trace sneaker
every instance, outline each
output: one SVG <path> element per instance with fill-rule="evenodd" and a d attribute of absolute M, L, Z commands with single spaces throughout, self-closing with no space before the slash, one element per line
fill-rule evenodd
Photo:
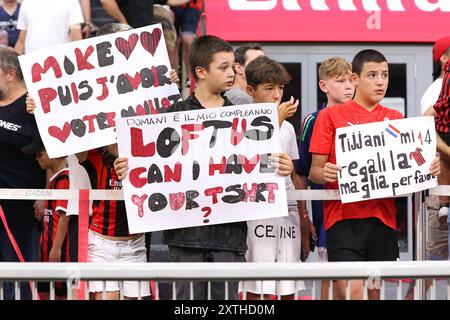
<path fill-rule="evenodd" d="M 448 225 L 447 221 L 449 209 L 449 204 L 441 204 L 440 207 L 438 215 L 439 219 L 439 229 L 442 230 L 448 230 Z"/>

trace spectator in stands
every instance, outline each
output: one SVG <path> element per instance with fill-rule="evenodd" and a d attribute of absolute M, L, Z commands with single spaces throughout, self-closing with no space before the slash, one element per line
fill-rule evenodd
<path fill-rule="evenodd" d="M 24 0 L 19 14 L 18 25 L 20 32 L 15 48 L 20 53 L 26 53 L 60 44 L 82 39 L 81 25 L 84 21 L 82 11 L 78 0 L 68 0 L 64 1 L 58 0 L 43 0 L 39 1 L 29 0 Z"/>
<path fill-rule="evenodd" d="M 81 26 L 83 22 L 83 13 L 80 5 L 80 1 L 85 9 L 89 1 L 87 0 L 67 0 L 63 1 L 59 0 L 42 0 L 38 1 L 28 0 L 24 0 L 20 9 L 17 28 L 20 30 L 19 38 L 15 46 L 16 51 L 20 53 L 27 53 L 65 43 L 82 39 Z M 71 186 L 76 189 L 87 186 L 86 175 L 82 180 L 77 173 L 83 169 L 78 166 L 74 168 L 70 167 L 72 173 L 70 178 Z M 36 209 L 41 216 L 43 212 L 43 201 L 36 201 Z M 76 211 L 79 206 L 72 204 L 77 201 L 69 201 L 69 208 L 75 208 L 68 211 Z M 76 163 L 72 154 L 69 158 L 69 162 Z M 50 178 L 50 173 L 48 173 L 48 178 Z"/>
<path fill-rule="evenodd" d="M 147 262 L 144 234 L 137 234 L 133 235 L 129 234 L 124 201 L 109 200 L 93 201 L 93 213 L 89 228 L 88 243 L 88 261 L 98 263 Z M 121 189 L 121 184 L 118 180 L 112 165 L 117 155 L 117 144 L 80 153 L 76 155 L 81 165 L 86 169 L 93 189 Z M 104 286 L 103 281 L 90 281 L 89 286 L 91 299 L 99 300 L 103 299 L 103 290 L 107 300 L 119 300 L 120 289 L 118 281 L 107 281 Z M 135 281 L 124 281 L 123 294 L 126 299 L 134 299 L 139 296 L 144 297 L 150 295 L 149 282 L 144 282 L 140 285 Z M 131 30 L 131 26 L 115 23 L 106 25 L 99 29 L 97 35 L 103 35 L 121 31 Z M 33 113 L 36 106 L 35 101 L 31 98 L 27 98 L 27 111 Z"/>
<path fill-rule="evenodd" d="M 335 142 L 336 129 L 354 124 L 370 123 L 387 119 L 396 120 L 404 117 L 397 111 L 383 107 L 379 103 L 384 97 L 387 91 L 389 72 L 388 63 L 385 57 L 380 52 L 368 49 L 357 53 L 352 62 L 353 79 L 356 86 L 356 91 L 354 99 L 343 104 L 327 107 L 319 113 L 313 132 L 310 149 L 312 156 L 312 161 L 310 177 L 314 183 L 325 184 L 325 189 L 338 189 L 337 178 L 340 167 L 336 165 Z M 324 201 L 324 221 L 329 261 L 394 261 L 399 258 L 399 252 L 396 233 L 396 210 L 393 198 L 369 200 L 344 204 L 340 201 Z M 363 280 L 350 280 L 350 299 L 363 299 Z M 438 156 L 431 164 L 430 173 L 436 177 L 440 172 Z M 339 298 L 344 298 L 346 291 L 346 280 L 338 280 Z M 370 299 L 379 299 L 379 288 L 369 290 L 368 295 Z"/>
<path fill-rule="evenodd" d="M 189 88 L 190 86 L 191 68 L 189 59 L 191 43 L 196 39 L 197 30 L 201 15 L 202 7 L 202 0 L 191 0 L 187 1 L 178 1 L 178 4 L 172 4 L 172 9 L 175 14 L 175 27 L 178 32 L 178 47 L 182 45 L 182 58 L 184 66 L 184 75 L 183 88 Z M 174 50 L 178 53 L 178 49 Z M 184 2 L 184 4 L 179 4 Z"/>
<path fill-rule="evenodd" d="M 119 23 L 131 25 L 134 28 L 141 27 L 157 23 L 161 23 L 163 28 L 164 36 L 168 53 L 172 68 L 176 69 L 178 63 L 177 60 L 176 46 L 177 36 L 174 24 L 175 17 L 173 12 L 168 5 L 177 5 L 188 1 L 172 0 L 156 0 L 152 1 L 148 0 L 101 0 L 101 3 L 106 12 Z"/>
<path fill-rule="evenodd" d="M 109 200 L 94 201 L 92 219 L 89 227 L 88 244 L 88 261 L 96 263 L 124 263 L 147 262 L 145 243 L 145 238 L 143 234 L 129 234 L 127 218 L 124 201 Z M 113 163 L 117 156 L 117 144 L 77 154 L 80 164 L 85 168 L 89 175 L 93 189 L 122 189 L 121 184 L 113 167 Z M 119 282 L 115 281 L 107 281 L 105 289 L 103 281 L 89 281 L 89 290 L 93 299 L 100 301 L 103 297 L 103 291 L 106 290 L 106 300 L 118 300 L 120 291 Z M 123 281 L 123 295 L 128 299 L 135 299 L 139 296 L 144 297 L 150 295 L 149 282 L 139 283 L 135 281 Z"/>
<path fill-rule="evenodd" d="M 247 83 L 245 71 L 248 64 L 256 58 L 260 56 L 264 55 L 261 45 L 257 43 L 249 43 L 240 46 L 235 49 L 235 63 L 234 67 L 235 73 L 235 78 L 233 86 L 231 89 L 225 92 L 225 96 L 229 98 L 232 103 L 236 105 L 253 103 L 251 96 L 248 95 L 247 90 Z"/>
<path fill-rule="evenodd" d="M 248 262 L 265 262 L 269 263 L 280 262 L 300 262 L 301 233 L 300 226 L 302 220 L 299 216 L 297 201 L 291 200 L 286 203 L 289 215 L 285 217 L 262 219 L 247 221 L 247 241 L 248 249 L 245 257 Z M 261 56 L 249 63 L 245 72 L 248 83 L 247 88 L 248 93 L 254 103 L 276 103 L 279 110 L 291 109 L 291 113 L 280 112 L 288 117 L 294 115 L 300 101 L 292 99 L 281 104 L 284 87 L 291 78 L 283 66 L 274 60 Z M 244 281 L 240 283 L 240 291 L 247 294 L 246 298 L 252 300 L 265 299 L 270 299 L 279 295 L 284 300 L 290 300 L 294 299 L 296 291 L 304 289 L 303 281 L 288 280 L 284 281 L 261 281 Z M 286 119 L 281 119 L 280 132 L 281 150 L 295 160 L 299 158 L 294 127 Z M 294 190 L 295 172 L 293 171 L 290 176 L 284 176 L 286 190 Z"/>
<path fill-rule="evenodd" d="M 321 63 L 318 72 L 320 89 L 326 94 L 327 100 L 327 107 L 344 103 L 352 99 L 355 88 L 352 79 L 352 73 L 351 64 L 343 58 L 339 57 L 335 57 L 327 59 Z M 296 164 L 296 171 L 300 178 L 301 189 L 307 189 L 308 183 L 312 189 L 324 189 L 322 184 L 309 183 L 308 178 L 311 167 L 311 163 L 312 155 L 309 151 L 313 130 L 319 110 L 306 117 L 303 123 L 298 146 L 300 154 L 300 158 Z M 313 224 L 313 235 L 318 236 L 317 246 L 319 262 L 328 262 L 326 244 L 325 230 L 323 222 L 323 201 L 311 201 Z M 321 300 L 328 300 L 329 285 L 329 281 L 322 281 L 321 290 Z M 302 205 L 300 211 L 304 214 L 308 215 L 305 201 L 301 201 Z M 309 253 L 309 244 L 306 249 L 308 255 Z"/>
<path fill-rule="evenodd" d="M 167 48 L 172 68 L 177 69 L 178 61 L 178 50 L 179 42 L 177 39 L 177 31 L 180 27 L 179 21 L 183 20 L 182 27 L 182 38 L 183 45 L 186 51 L 184 51 L 185 62 L 186 78 L 189 79 L 190 75 L 190 70 L 188 62 L 189 46 L 195 38 L 197 27 L 200 18 L 201 0 L 192 9 L 190 2 L 196 2 L 189 0 L 101 0 L 101 4 L 107 13 L 109 15 L 119 23 L 127 24 L 135 28 L 141 27 L 157 23 L 162 23 Z M 167 6 L 173 6 L 173 11 Z M 175 16 L 174 11 L 178 13 L 178 17 Z M 191 83 L 187 79 L 186 83 Z"/>
<path fill-rule="evenodd" d="M 93 212 L 89 227 L 88 242 L 88 262 L 99 263 L 124 263 L 147 262 L 145 243 L 145 238 L 143 234 L 129 234 L 127 219 L 124 201 L 110 200 L 100 200 L 93 203 Z M 76 154 L 80 163 L 86 170 L 89 176 L 92 189 L 101 189 L 118 190 L 122 187 L 113 168 L 113 163 L 117 156 L 117 144 L 104 147 Z M 119 300 L 120 290 L 119 281 L 89 281 L 89 288 L 91 299 L 102 300 L 104 290 L 106 300 Z M 145 297 L 150 295 L 149 282 L 142 282 L 140 286 L 137 281 L 124 281 L 122 291 L 126 299 L 135 299 L 139 296 Z M 35 101 L 31 98 L 27 98 L 27 111 L 33 113 L 36 106 Z"/>
<path fill-rule="evenodd" d="M 442 197 L 442 207 L 440 207 L 439 196 L 430 196 L 426 198 L 427 212 L 428 212 L 427 221 L 426 260 L 447 260 L 449 255 L 448 236 L 447 226 L 448 208 L 445 204 L 449 197 Z M 434 81 L 425 91 L 421 99 L 421 110 L 423 114 L 437 102 L 442 86 L 445 71 L 444 67 L 446 62 L 450 60 L 450 37 L 445 37 L 437 40 L 433 47 L 433 77 Z M 445 156 L 445 151 L 441 155 L 441 175 L 439 176 L 440 184 L 448 184 L 442 180 L 445 171 L 449 165 L 448 163 L 449 159 Z M 414 282 L 411 282 L 406 297 L 407 300 L 412 300 L 414 297 Z M 424 283 L 427 291 L 431 284 L 431 279 L 426 279 Z"/>
<path fill-rule="evenodd" d="M 163 27 L 166 44 L 172 68 L 176 68 L 178 63 L 177 58 L 176 46 L 177 36 L 174 24 L 175 22 L 175 17 L 173 11 L 167 6 L 179 6 L 191 1 L 189 0 L 106 0 L 101 0 L 101 3 L 106 12 L 119 23 L 127 24 L 135 28 L 141 27 L 156 23 L 162 23 Z"/>
<path fill-rule="evenodd" d="M 133 29 L 132 27 L 126 24 L 118 23 L 110 23 L 104 25 L 97 31 L 96 36 L 101 36 L 110 34 L 118 32 L 128 31 Z"/>
<path fill-rule="evenodd" d="M 89 229 L 88 242 L 88 261 L 98 263 L 147 262 L 144 234 L 129 234 L 124 201 L 107 200 L 93 202 L 93 213 Z M 104 147 L 76 154 L 80 164 L 86 169 L 90 179 L 90 183 L 93 189 L 121 189 L 121 184 L 118 180 L 112 164 L 117 157 L 117 144 Z M 106 300 L 114 300 L 119 298 L 120 290 L 118 281 L 107 281 L 105 289 L 102 281 L 90 281 L 89 288 L 92 299 L 99 300 L 103 298 L 103 290 L 106 290 Z M 137 281 L 124 281 L 123 294 L 126 299 L 134 299 L 139 296 L 145 297 L 150 295 L 149 282 L 142 282 L 140 286 Z M 118 23 L 106 24 L 98 30 L 97 36 L 131 30 L 130 26 Z M 36 107 L 34 99 L 27 97 L 27 112 L 33 113 Z M 172 69 L 170 76 L 172 82 L 179 81 L 176 72 Z"/>
<path fill-rule="evenodd" d="M 70 0 L 66 1 L 50 0 L 35 1 L 25 0 L 22 5 L 19 16 L 18 29 L 21 29 L 19 38 L 15 48 L 19 53 L 26 53 L 52 46 L 82 39 L 81 26 L 84 16 L 86 20 L 83 30 L 87 34 L 89 30 L 85 27 L 91 27 L 91 15 L 90 0 Z M 78 163 L 78 161 L 74 155 L 69 155 L 68 160 L 71 174 L 70 179 L 71 186 L 75 189 L 85 189 L 90 187 L 86 172 Z M 78 210 L 78 205 L 77 201 L 69 201 L 68 210 L 72 214 L 77 214 Z M 37 203 L 41 209 L 37 208 L 37 210 L 43 210 L 43 201 L 38 201 Z"/>
<path fill-rule="evenodd" d="M 27 92 L 18 59 L 18 54 L 12 48 L 0 48 L 0 184 L 0 188 L 37 188 L 41 189 L 45 187 L 45 173 L 38 165 L 34 158 L 23 153 L 21 148 L 31 143 L 33 137 L 39 135 L 34 117 L 27 113 L 25 101 Z M 0 205 L 5 215 L 7 223 L 26 262 L 38 262 L 39 242 L 38 222 L 34 216 L 33 201 L 15 200 L 0 200 Z M 19 260 L 4 225 L 0 222 L 0 262 L 18 262 Z M 5 300 L 14 300 L 14 284 L 5 282 L 3 287 Z M 31 299 L 31 293 L 28 283 L 22 283 L 20 287 L 21 299 Z"/>
<path fill-rule="evenodd" d="M 427 115 L 433 115 L 435 118 L 436 130 L 438 134 L 442 139 L 448 149 L 450 142 L 450 120 L 448 114 L 450 107 L 450 61 L 447 61 L 443 68 L 444 72 L 444 76 L 441 89 L 440 94 L 437 100 L 432 109 L 428 109 L 425 113 Z M 446 179 L 442 179 L 440 183 L 445 185 L 450 184 L 449 177 L 450 177 L 449 162 L 448 164 L 449 159 L 447 158 L 443 161 L 445 169 L 443 171 L 446 175 Z M 439 212 L 439 219 L 441 219 L 441 212 Z M 450 223 L 448 219 L 446 223 Z"/>
<path fill-rule="evenodd" d="M 7 31 L 6 31 L 2 29 L 0 29 L 0 47 L 7 47 L 8 45 L 8 35 Z"/>
<path fill-rule="evenodd" d="M 0 8 L 0 29 L 7 31 L 7 37 L 8 41 L 7 46 L 14 47 L 16 43 L 19 36 L 19 31 L 17 28 L 17 24 L 20 7 L 20 3 L 17 2 L 17 0 L 3 0 L 3 4 Z"/>
<path fill-rule="evenodd" d="M 445 63 L 450 60 L 450 37 L 444 37 L 437 40 L 433 46 L 432 52 L 433 54 L 433 78 L 434 82 L 427 88 L 423 95 L 421 99 L 421 112 L 422 114 L 435 104 L 439 96 L 441 89 L 445 71 L 444 70 Z"/>
<path fill-rule="evenodd" d="M 134 28 L 142 27 L 156 23 L 153 18 L 154 5 L 164 6 L 163 5 L 177 6 L 189 2 L 189 0 L 101 0 L 101 4 L 108 15 L 109 15 L 119 23 L 127 24 Z"/>
<path fill-rule="evenodd" d="M 177 47 L 177 32 L 175 28 L 175 17 L 174 13 L 168 5 L 154 4 L 153 9 L 153 16 L 154 20 L 153 23 L 161 23 L 162 25 L 164 36 L 169 57 L 172 69 L 177 69 L 178 65 L 177 57 L 179 57 L 175 51 Z"/>
<path fill-rule="evenodd" d="M 101 3 L 106 12 L 114 19 L 119 23 L 127 24 L 134 28 L 138 28 L 152 24 L 153 18 L 153 8 L 154 0 L 101 0 Z"/>
<path fill-rule="evenodd" d="M 77 251 L 78 241 L 70 241 L 71 238 L 77 240 L 78 229 L 76 225 L 72 224 L 73 229 L 69 230 L 69 222 L 72 218 L 67 215 L 67 206 L 68 200 L 45 200 L 45 213 L 42 220 L 42 231 L 40 239 L 40 262 L 78 262 Z M 41 168 L 45 170 L 50 170 L 52 175 L 47 184 L 47 189 L 70 189 L 69 182 L 69 171 L 67 167 L 67 157 L 62 157 L 50 159 L 39 136 L 37 136 L 32 144 L 23 148 L 22 151 L 30 155 L 35 156 Z M 66 282 L 55 282 L 55 295 L 57 300 L 65 300 L 67 297 L 67 287 Z M 50 296 L 50 286 L 48 282 L 38 282 L 38 291 L 41 299 L 48 300 Z"/>
<path fill-rule="evenodd" d="M 129 26 L 124 24 L 118 23 L 111 23 L 106 25 L 105 25 L 98 30 L 97 35 L 98 36 L 109 34 L 117 32 L 130 30 L 133 28 Z M 145 233 L 145 245 L 147 252 L 147 261 L 150 261 L 151 236 L 151 235 L 150 231 L 149 233 Z M 170 78 L 172 83 L 178 83 L 179 79 L 175 70 L 173 68 L 170 73 Z"/>

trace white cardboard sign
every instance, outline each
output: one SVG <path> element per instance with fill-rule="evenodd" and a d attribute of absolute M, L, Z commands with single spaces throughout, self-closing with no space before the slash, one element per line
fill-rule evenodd
<path fill-rule="evenodd" d="M 280 151 L 279 128 L 276 104 L 253 104 L 249 105 L 223 107 L 129 118 L 117 119 L 117 127 L 119 154 L 129 159 L 129 168 L 127 177 L 122 181 L 130 233 L 135 233 L 232 222 L 283 216 L 288 215 L 285 184 L 284 178 L 275 173 L 268 159 L 268 154 Z"/>
<path fill-rule="evenodd" d="M 181 99 L 177 86 L 170 82 L 170 64 L 161 25 L 157 24 L 132 30 L 69 43 L 30 53 L 19 57 L 24 77 L 30 96 L 35 99 L 37 106 L 35 114 L 39 130 L 48 154 L 51 158 L 63 156 L 92 149 L 110 144 L 116 143 L 115 118 L 166 112 L 173 103 Z"/>
<path fill-rule="evenodd" d="M 433 117 L 416 117 L 406 119 L 387 121 L 345 127 L 336 129 L 336 155 L 337 163 L 341 168 L 338 178 L 339 189 L 343 203 L 396 196 L 415 192 L 437 186 L 437 178 L 430 174 L 431 163 L 436 156 L 436 136 Z"/>

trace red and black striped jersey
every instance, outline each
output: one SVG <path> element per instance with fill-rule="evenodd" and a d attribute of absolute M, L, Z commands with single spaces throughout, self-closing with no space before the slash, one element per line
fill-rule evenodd
<path fill-rule="evenodd" d="M 441 90 L 439 97 L 437 101 L 433 106 L 438 116 L 435 119 L 435 125 L 436 131 L 444 133 L 448 133 L 450 130 L 449 125 L 450 127 L 450 61 L 446 63 L 444 68 L 445 72 Z"/>
<path fill-rule="evenodd" d="M 45 213 L 43 219 L 43 228 L 40 239 L 40 262 L 49 262 L 49 255 L 55 239 L 58 225 L 61 214 L 65 214 L 67 210 L 67 206 L 68 200 L 45 200 Z M 47 185 L 47 189 L 69 189 L 69 170 L 66 168 L 61 170 L 51 177 Z M 66 235 L 65 239 L 61 248 L 61 262 L 71 262 L 69 248 L 70 245 L 78 245 L 70 243 L 69 230 Z"/>
<path fill-rule="evenodd" d="M 124 201 L 108 200 L 94 200 L 92 208 L 92 217 L 90 225 L 90 229 L 100 234 L 115 237 L 125 237 L 129 236 L 128 224 L 127 219 L 125 205 Z M 106 164 L 103 158 L 102 153 L 99 149 L 89 151 L 87 158 L 81 165 L 86 169 L 93 189 L 101 189 L 118 190 L 123 187 L 117 176 L 112 163 Z"/>

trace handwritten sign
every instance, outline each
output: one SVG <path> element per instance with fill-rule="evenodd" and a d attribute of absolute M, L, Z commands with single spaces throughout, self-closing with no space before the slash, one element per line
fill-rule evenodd
<path fill-rule="evenodd" d="M 36 100 L 37 106 L 35 114 L 40 133 L 49 156 L 53 158 L 76 153 L 110 144 L 116 143 L 115 118 L 160 113 L 168 111 L 173 103 L 181 99 L 177 86 L 171 83 L 169 76 L 170 66 L 161 25 L 157 24 L 137 29 L 73 42 L 24 55 L 19 58 L 25 81 L 30 95 Z"/>
<path fill-rule="evenodd" d="M 283 178 L 276 174 L 269 160 L 269 154 L 280 151 L 279 129 L 277 111 L 275 104 L 252 104 L 254 105 L 233 106 L 121 119 L 117 119 L 117 127 L 119 154 L 129 158 L 129 169 L 127 177 L 123 182 L 123 187 L 130 233 L 135 233 L 223 223 L 284 216 L 288 215 L 285 183 Z"/>
<path fill-rule="evenodd" d="M 436 156 L 436 136 L 433 117 L 417 117 L 398 120 L 351 126 L 337 129 L 336 134 L 336 153 L 337 163 L 341 168 L 338 178 L 339 189 L 343 203 L 372 199 L 389 197 L 406 194 L 434 187 L 437 185 L 437 178 L 430 174 L 431 163 Z"/>

